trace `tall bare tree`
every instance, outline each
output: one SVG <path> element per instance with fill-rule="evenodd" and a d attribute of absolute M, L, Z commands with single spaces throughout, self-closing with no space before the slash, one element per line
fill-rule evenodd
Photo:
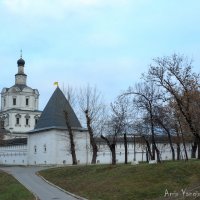
<path fill-rule="evenodd" d="M 150 131 L 150 127 L 148 125 L 145 120 L 145 117 L 140 116 L 139 118 L 135 119 L 133 126 L 133 127 L 135 134 L 140 135 L 143 140 L 145 144 L 146 148 L 146 159 L 147 163 L 149 160 L 149 156 L 152 161 L 153 159 L 153 155 L 151 154 L 153 154 L 151 150 L 151 136 L 149 135 Z"/>
<path fill-rule="evenodd" d="M 101 134 L 101 138 L 105 141 L 111 152 L 112 158 L 112 164 L 115 165 L 116 163 L 116 149 L 117 137 L 120 135 L 121 131 L 121 127 L 120 123 L 119 123 L 117 118 L 111 115 L 107 121 L 106 120 L 103 134 Z"/>
<path fill-rule="evenodd" d="M 126 93 L 124 94 L 127 95 L 134 95 L 133 102 L 136 108 L 141 111 L 145 113 L 146 121 L 145 119 L 146 123 L 149 123 L 150 127 L 151 136 L 152 144 L 152 150 L 151 159 L 154 160 L 155 160 L 155 151 L 156 153 L 158 162 L 160 162 L 160 153 L 158 148 L 156 144 L 155 133 L 155 117 L 154 119 L 155 112 L 155 108 L 157 107 L 160 100 L 161 99 L 160 94 L 158 90 L 153 83 L 153 82 L 147 84 L 146 82 L 142 83 L 136 84 L 134 88 L 130 87 Z"/>
<path fill-rule="evenodd" d="M 175 135 L 175 131 L 174 127 L 175 125 L 175 121 L 173 113 L 173 111 L 169 105 L 161 105 L 163 106 L 158 106 L 154 109 L 156 109 L 156 114 L 155 112 L 154 119 L 156 124 L 162 131 L 163 129 L 165 134 L 166 133 L 168 137 L 168 139 L 172 154 L 172 160 L 175 160 L 175 152 L 172 139 L 172 136 Z"/>
<path fill-rule="evenodd" d="M 119 131 L 118 130 L 118 135 L 122 136 L 122 134 L 124 139 L 125 157 L 125 164 L 129 163 L 128 162 L 128 155 L 127 134 L 131 133 L 132 129 L 133 113 L 132 104 L 131 106 L 130 100 L 131 99 L 126 96 L 122 95 L 118 97 L 114 103 L 111 103 L 112 122 L 115 124 L 115 127 L 118 127 Z"/>
<path fill-rule="evenodd" d="M 186 123 L 187 123 L 191 133 L 194 135 L 196 143 L 198 147 L 198 159 L 200 159 L 200 141 L 199 124 L 195 123 L 192 110 L 193 110 L 194 100 L 191 96 L 193 94 L 199 94 L 200 90 L 199 81 L 200 76 L 192 71 L 192 61 L 188 61 L 188 59 L 181 55 L 174 54 L 168 57 L 157 58 L 153 60 L 154 62 L 150 66 L 148 73 L 144 76 L 147 81 L 153 82 L 164 89 L 167 94 L 176 102 L 178 108 Z M 197 107 L 195 108 L 199 110 L 199 104 L 200 103 L 196 102 Z"/>
<path fill-rule="evenodd" d="M 78 99 L 79 105 L 85 117 L 86 124 L 89 134 L 90 138 L 90 142 L 92 149 L 92 159 L 91 164 L 96 164 L 98 148 L 96 143 L 95 136 L 97 136 L 101 134 L 105 111 L 105 105 L 103 102 L 102 95 L 100 91 L 98 91 L 96 87 L 92 87 L 88 85 L 86 88 L 81 88 L 79 93 L 78 95 Z"/>

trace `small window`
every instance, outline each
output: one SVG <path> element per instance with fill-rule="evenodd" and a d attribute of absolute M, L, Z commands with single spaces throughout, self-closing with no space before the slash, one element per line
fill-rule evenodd
<path fill-rule="evenodd" d="M 45 143 L 44 148 L 44 149 L 45 154 L 47 150 L 46 145 Z"/>
<path fill-rule="evenodd" d="M 26 106 L 30 105 L 29 104 L 29 98 L 26 98 Z"/>
<path fill-rule="evenodd" d="M 13 98 L 13 105 L 16 105 L 16 98 Z"/>
<path fill-rule="evenodd" d="M 37 124 L 39 119 L 39 115 L 35 115 L 37 116 L 34 116 L 35 122 L 35 126 Z"/>
<path fill-rule="evenodd" d="M 20 120 L 17 116 L 16 120 L 16 124 L 19 125 L 19 120 Z"/>
<path fill-rule="evenodd" d="M 6 105 L 6 98 L 4 98 L 4 108 Z"/>
<path fill-rule="evenodd" d="M 34 153 L 37 153 L 37 146 L 35 144 L 34 149 Z"/>
<path fill-rule="evenodd" d="M 29 126 L 29 125 L 30 119 L 29 121 L 30 117 L 28 114 L 26 114 L 25 119 L 25 125 L 28 126 Z"/>

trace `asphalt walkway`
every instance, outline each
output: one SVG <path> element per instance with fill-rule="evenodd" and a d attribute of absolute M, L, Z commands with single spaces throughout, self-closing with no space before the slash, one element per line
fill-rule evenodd
<path fill-rule="evenodd" d="M 39 167 L 0 167 L 0 169 L 12 175 L 21 183 L 28 189 L 32 192 L 37 196 L 39 200 L 76 200 L 78 199 L 72 196 L 45 182 L 43 179 L 36 175 L 36 172 L 41 170 L 45 168 Z"/>

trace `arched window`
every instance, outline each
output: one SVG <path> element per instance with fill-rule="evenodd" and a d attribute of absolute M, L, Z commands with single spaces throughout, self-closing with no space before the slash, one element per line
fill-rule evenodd
<path fill-rule="evenodd" d="M 21 115 L 19 114 L 17 114 L 15 115 L 16 119 L 16 125 L 20 125 L 20 121 Z"/>
<path fill-rule="evenodd" d="M 25 126 L 30 126 L 29 122 L 30 120 L 29 121 L 30 117 L 28 114 L 26 114 L 25 119 Z"/>
<path fill-rule="evenodd" d="M 39 115 L 35 115 L 37 116 L 34 116 L 35 121 L 35 125 L 36 125 L 39 119 Z"/>

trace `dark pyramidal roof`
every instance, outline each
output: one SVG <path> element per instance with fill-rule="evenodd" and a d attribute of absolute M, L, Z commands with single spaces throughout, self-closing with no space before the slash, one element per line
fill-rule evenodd
<path fill-rule="evenodd" d="M 64 111 L 66 111 L 68 115 L 68 121 L 71 127 L 74 128 L 81 128 L 81 125 L 77 117 L 69 103 L 66 98 L 62 92 L 59 87 L 57 87 L 47 104 L 43 111 L 41 116 L 34 130 L 42 129 L 59 128 L 63 129 L 67 129 L 65 118 L 65 114 Z"/>

